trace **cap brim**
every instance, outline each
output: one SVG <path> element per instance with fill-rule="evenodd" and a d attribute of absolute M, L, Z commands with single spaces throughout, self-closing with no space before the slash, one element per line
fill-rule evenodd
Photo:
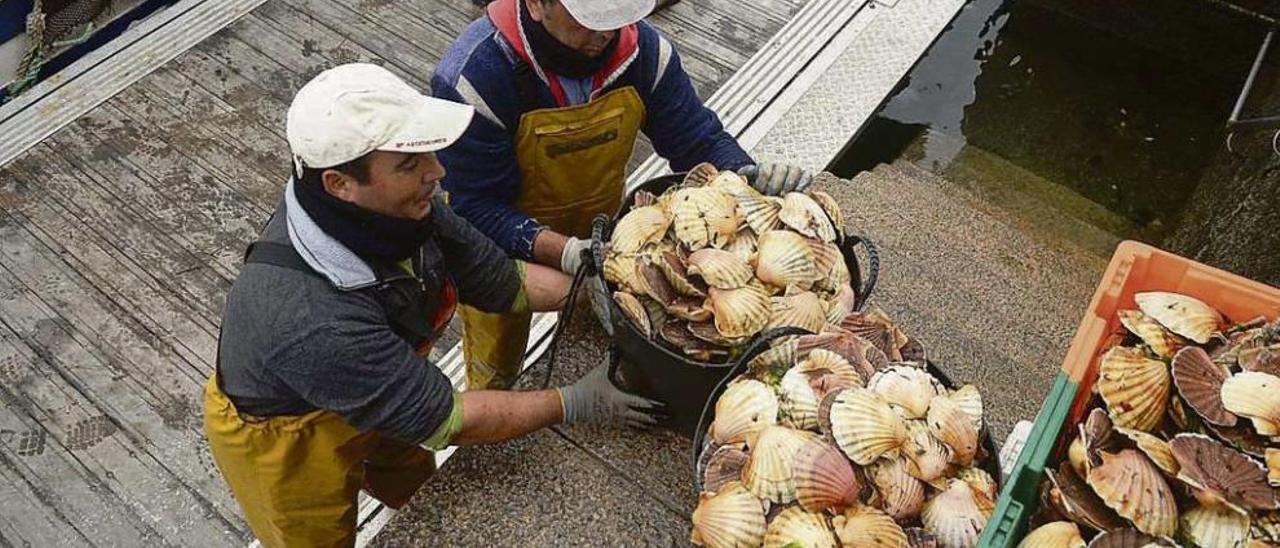
<path fill-rule="evenodd" d="M 406 122 L 399 132 L 376 150 L 410 153 L 421 153 L 438 151 L 451 145 L 461 137 L 469 125 L 474 113 L 472 106 L 436 98 L 423 96 L 423 103 L 414 117 Z"/>
<path fill-rule="evenodd" d="M 640 21 L 654 10 L 656 0 L 616 0 L 609 2 L 603 2 L 599 0 L 561 0 L 565 7 L 577 22 L 590 30 L 601 32 L 617 30 Z"/>

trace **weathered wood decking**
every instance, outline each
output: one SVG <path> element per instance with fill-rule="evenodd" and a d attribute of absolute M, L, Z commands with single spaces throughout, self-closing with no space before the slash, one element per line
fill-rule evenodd
<path fill-rule="evenodd" d="M 273 0 L 133 85 L 0 170 L 0 545 L 242 545 L 251 539 L 207 452 L 200 431 L 200 386 L 212 371 L 219 317 L 225 294 L 240 265 L 240 254 L 276 203 L 287 172 L 284 114 L 293 92 L 312 75 L 334 64 L 359 60 L 380 62 L 421 88 L 448 44 L 479 12 L 464 0 Z M 652 19 L 675 44 L 704 98 L 727 78 L 797 10 L 804 0 L 686 0 Z"/>

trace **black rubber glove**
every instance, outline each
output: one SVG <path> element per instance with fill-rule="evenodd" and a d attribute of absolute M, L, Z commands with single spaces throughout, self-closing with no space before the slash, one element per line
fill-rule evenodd
<path fill-rule="evenodd" d="M 812 175 L 800 168 L 792 165 L 765 162 L 757 165 L 744 166 L 738 170 L 738 174 L 746 178 L 753 188 L 767 195 L 774 196 L 781 196 L 789 192 L 796 192 L 805 190 L 812 182 Z"/>

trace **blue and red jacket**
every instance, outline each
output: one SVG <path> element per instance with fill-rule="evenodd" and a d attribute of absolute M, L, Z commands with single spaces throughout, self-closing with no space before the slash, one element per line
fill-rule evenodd
<path fill-rule="evenodd" d="M 722 169 L 735 169 L 754 162 L 725 129 L 716 114 L 702 104 L 672 45 L 645 21 L 622 29 L 614 53 L 597 74 L 583 79 L 565 78 L 546 72 L 527 51 L 519 29 L 516 0 L 499 0 L 489 6 L 489 15 L 474 21 L 454 43 L 438 65 L 431 83 L 433 96 L 473 105 L 477 113 L 462 139 L 437 154 L 448 171 L 443 187 L 451 193 L 451 207 L 514 257 L 532 261 L 533 239 L 543 226 L 514 207 L 523 187 L 514 142 L 521 114 L 534 108 L 565 107 L 585 103 L 594 97 L 625 86 L 634 86 L 646 108 L 643 130 L 659 155 L 668 160 L 673 171 L 684 171 L 704 160 Z M 536 73 L 534 107 L 525 108 L 515 73 L 521 59 Z"/>

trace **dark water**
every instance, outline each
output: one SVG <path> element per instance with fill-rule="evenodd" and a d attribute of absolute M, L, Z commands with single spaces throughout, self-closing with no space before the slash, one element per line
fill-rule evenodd
<path fill-rule="evenodd" d="M 1035 190 L 1060 186 L 1117 214 L 1136 233 L 1155 236 L 1171 228 L 1206 167 L 1223 143 L 1225 122 L 1261 35 L 1261 31 L 1194 6 L 1161 13 L 1158 21 L 1137 10 L 1162 11 L 1165 3 L 1118 7 L 1088 0 L 975 0 L 968 5 L 902 83 L 896 93 L 829 168 L 846 178 L 882 162 L 905 159 L 964 184 L 1002 184 L 1017 178 L 1019 188 Z M 1063 196 L 1061 187 L 1043 195 Z"/>

